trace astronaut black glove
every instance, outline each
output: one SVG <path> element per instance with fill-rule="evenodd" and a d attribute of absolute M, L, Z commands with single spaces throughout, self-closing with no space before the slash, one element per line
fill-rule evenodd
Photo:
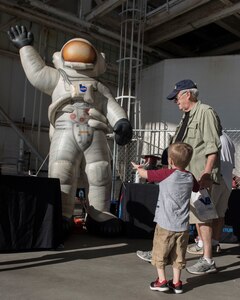
<path fill-rule="evenodd" d="M 115 125 L 113 129 L 113 130 L 115 133 L 115 139 L 117 144 L 122 146 L 125 145 L 131 141 L 132 137 L 132 127 L 130 123 L 127 119 L 120 119 Z"/>
<path fill-rule="evenodd" d="M 20 49 L 25 46 L 28 45 L 32 45 L 34 40 L 34 38 L 32 32 L 29 32 L 27 31 L 25 26 L 20 26 L 16 25 L 15 27 L 11 27 L 9 31 L 7 32 L 10 40 L 14 44 L 16 48 Z"/>

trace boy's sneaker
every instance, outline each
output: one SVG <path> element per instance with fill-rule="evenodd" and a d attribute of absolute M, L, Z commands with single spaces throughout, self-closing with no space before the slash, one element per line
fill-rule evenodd
<path fill-rule="evenodd" d="M 145 261 L 150 262 L 151 262 L 152 258 L 152 251 L 144 251 L 138 250 L 136 253 L 138 257 Z"/>
<path fill-rule="evenodd" d="M 192 254 L 203 255 L 203 247 L 199 247 L 197 243 L 193 244 L 188 245 L 187 250 L 188 253 Z"/>
<path fill-rule="evenodd" d="M 151 281 L 150 288 L 151 290 L 158 291 L 169 291 L 169 288 L 167 280 L 162 281 L 161 283 L 157 277 L 156 281 L 152 282 Z"/>
<path fill-rule="evenodd" d="M 168 284 L 169 289 L 173 291 L 174 293 L 179 294 L 183 292 L 182 286 L 182 282 L 180 280 L 178 283 L 174 284 L 172 280 L 170 280 L 169 279 Z"/>
<path fill-rule="evenodd" d="M 199 261 L 192 266 L 185 269 L 191 274 L 200 275 L 205 275 L 203 274 L 213 273 L 217 272 L 216 265 L 215 267 L 215 263 L 213 260 L 211 264 L 207 262 L 207 260 L 203 257 L 202 257 L 198 260 Z"/>

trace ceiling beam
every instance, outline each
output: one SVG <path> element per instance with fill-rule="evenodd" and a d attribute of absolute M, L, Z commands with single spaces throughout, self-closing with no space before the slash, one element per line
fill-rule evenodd
<path fill-rule="evenodd" d="M 227 6 L 231 5 L 234 3 L 230 0 L 218 0 Z M 235 13 L 237 14 L 234 14 L 235 17 L 240 18 L 239 12 Z"/>
<path fill-rule="evenodd" d="M 17 16 L 30 21 L 46 26 L 50 28 L 61 30 L 63 32 L 68 32 L 73 34 L 87 39 L 89 36 L 101 41 L 104 40 L 110 42 L 120 42 L 120 35 L 105 29 L 99 26 L 96 26 L 88 22 L 82 20 L 70 14 L 66 13 L 51 6 L 46 5 L 40 1 L 28 0 L 43 11 L 46 13 L 42 13 L 33 8 L 31 10 L 28 5 L 28 7 L 21 6 L 12 3 L 6 0 L 0 0 L 0 10 L 14 16 Z M 164 51 L 146 46 L 142 47 L 145 52 L 150 53 L 160 58 L 173 58 L 174 56 Z M 49 13 L 56 16 L 57 17 L 50 16 L 49 17 Z M 130 44 L 130 39 L 126 42 Z"/>
<path fill-rule="evenodd" d="M 147 22 L 146 21 L 145 31 L 147 31 L 166 22 L 171 20 L 176 17 L 191 10 L 209 2 L 211 0 L 189 0 L 181 1 L 177 0 L 173 0 L 168 3 L 168 7 L 166 9 L 166 4 L 163 5 L 152 11 L 147 14 L 146 18 Z"/>
<path fill-rule="evenodd" d="M 103 2 L 103 0 L 94 0 L 94 2 L 98 5 L 102 4 Z"/>
<path fill-rule="evenodd" d="M 12 24 L 17 22 L 19 19 L 18 17 L 14 17 L 10 19 L 9 18 L 8 22 L 6 22 L 2 24 L 1 23 L 0 30 L 3 31 L 7 29 L 9 29 L 9 28 Z"/>
<path fill-rule="evenodd" d="M 115 8 L 119 6 L 123 3 L 127 1 L 125 0 L 106 0 L 108 1 L 104 1 L 100 6 L 99 4 L 96 8 L 92 9 L 92 11 L 85 16 L 85 20 L 89 22 L 93 20 L 94 19 L 101 17 L 107 14 L 111 11 L 115 9 Z"/>
<path fill-rule="evenodd" d="M 191 14 L 191 18 L 188 17 L 188 14 L 181 16 L 181 23 L 179 18 L 175 18 L 177 19 L 166 23 L 161 26 L 156 30 L 150 34 L 148 34 L 148 38 L 146 41 L 149 46 L 153 46 L 166 41 L 170 40 L 179 36 L 187 33 L 199 28 L 227 17 L 239 11 L 240 11 L 240 2 L 223 8 L 214 9 L 212 13 L 207 7 L 208 6 L 203 7 L 202 16 L 200 15 L 200 11 L 198 10 L 194 14 Z M 209 4 L 211 5 L 211 1 Z"/>
<path fill-rule="evenodd" d="M 238 37 L 240 37 L 240 30 L 238 29 L 239 27 L 235 25 L 235 26 L 228 24 L 228 22 L 220 20 L 214 23 L 216 23 L 216 24 L 224 29 Z"/>
<path fill-rule="evenodd" d="M 175 43 L 171 41 L 167 41 L 169 42 L 164 43 L 163 48 L 166 51 L 172 53 L 174 53 L 175 57 L 192 57 L 196 56 L 196 54 L 182 46 L 178 45 Z"/>
<path fill-rule="evenodd" d="M 0 0 L 0 11 L 4 12 L 10 15 L 16 16 L 22 19 L 27 20 L 31 22 L 35 22 L 38 24 L 57 30 L 59 30 L 66 33 L 70 33 L 74 35 L 80 35 L 87 38 L 87 33 L 81 31 L 82 28 L 71 26 L 70 25 L 62 22 L 58 19 L 58 20 L 52 17 L 50 17 L 45 14 L 26 8 L 21 7 L 21 8 L 17 5 L 10 4 L 10 3 L 4 0 Z M 13 24 L 8 24 L 11 25 Z"/>
<path fill-rule="evenodd" d="M 62 20 L 63 21 L 65 20 L 74 24 L 78 24 L 80 26 L 84 29 L 94 33 L 98 33 L 99 37 L 100 41 L 101 40 L 101 36 L 105 36 L 112 39 L 119 41 L 120 41 L 121 38 L 119 34 L 99 26 L 97 26 L 91 23 L 81 19 L 68 13 L 62 11 L 51 6 L 45 4 L 38 0 L 28 0 L 33 7 L 38 8 L 46 12 L 46 13 L 50 13 L 56 16 Z M 173 56 L 163 51 L 159 50 L 146 46 L 144 46 L 143 49 L 146 52 L 154 54 L 163 58 L 172 58 Z M 126 40 L 126 41 L 129 45 L 131 42 L 130 40 Z M 137 46 L 136 42 L 133 46 Z M 4 0 L 0 0 L 1 3 Z M 34 9 L 33 12 L 34 14 Z"/>
<path fill-rule="evenodd" d="M 232 52 L 239 51 L 240 45 L 240 41 L 236 42 L 235 42 L 222 47 L 215 48 L 209 51 L 203 52 L 202 51 L 201 56 L 207 56 L 218 55 L 222 55 L 231 54 Z"/>
<path fill-rule="evenodd" d="M 226 5 L 231 5 L 234 3 L 232 1 L 228 0 L 218 0 L 221 2 Z"/>

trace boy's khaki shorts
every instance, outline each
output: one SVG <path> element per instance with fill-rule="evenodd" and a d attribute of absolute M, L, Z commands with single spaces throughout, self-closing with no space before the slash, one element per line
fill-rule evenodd
<path fill-rule="evenodd" d="M 220 183 L 221 184 L 214 184 L 209 192 L 212 201 L 215 206 L 217 213 L 218 217 L 220 218 L 224 218 L 228 206 L 228 202 L 231 192 L 227 187 L 223 178 L 221 176 Z M 199 220 L 196 211 L 192 205 L 190 207 L 190 224 L 206 223 L 210 223 L 213 221 L 211 220 L 204 221 Z"/>
<path fill-rule="evenodd" d="M 157 224 L 155 230 L 153 242 L 152 259 L 151 263 L 155 266 L 160 269 L 164 269 L 167 264 L 171 264 L 175 268 L 180 270 L 184 268 L 186 264 L 185 256 L 188 243 L 189 235 L 189 231 L 177 232 L 169 231 L 162 228 Z"/>

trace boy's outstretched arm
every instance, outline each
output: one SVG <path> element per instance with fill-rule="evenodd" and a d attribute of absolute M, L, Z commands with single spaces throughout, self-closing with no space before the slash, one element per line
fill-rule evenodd
<path fill-rule="evenodd" d="M 143 165 L 140 165 L 133 162 L 131 162 L 132 165 L 134 170 L 137 170 L 138 175 L 142 178 L 146 179 L 148 178 L 147 173 L 147 169 L 146 171 L 143 167 Z"/>

